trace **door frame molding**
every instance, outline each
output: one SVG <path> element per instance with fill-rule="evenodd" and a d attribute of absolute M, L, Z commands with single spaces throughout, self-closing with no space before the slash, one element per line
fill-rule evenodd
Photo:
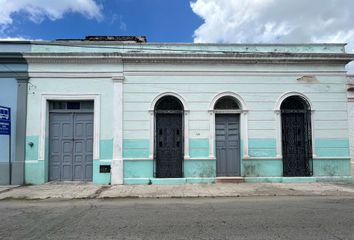
<path fill-rule="evenodd" d="M 154 159 L 155 149 L 154 144 L 155 146 L 155 128 L 156 130 L 155 123 L 156 118 L 155 115 L 155 106 L 159 99 L 166 96 L 171 96 L 175 97 L 180 100 L 184 108 L 182 117 L 183 131 L 184 137 L 183 139 L 184 143 L 183 150 L 184 156 L 184 160 L 186 160 L 190 159 L 189 150 L 189 113 L 190 111 L 188 105 L 186 101 L 182 96 L 175 92 L 171 91 L 167 92 L 164 92 L 159 94 L 155 97 L 151 103 L 149 111 L 150 115 L 150 131 L 149 152 L 149 159 L 152 160 Z"/>
<path fill-rule="evenodd" d="M 101 157 L 99 156 L 100 148 L 99 150 L 100 130 L 100 120 L 101 116 L 100 112 L 101 102 L 101 98 L 100 94 L 90 94 L 72 93 L 68 94 L 48 93 L 42 93 L 41 96 L 40 124 L 40 133 L 38 147 L 38 161 L 44 161 L 46 152 L 45 151 L 46 139 L 49 135 L 49 101 L 59 101 L 82 100 L 88 100 L 94 102 L 94 108 L 93 115 L 94 113 L 93 140 L 93 160 L 97 160 Z"/>
<path fill-rule="evenodd" d="M 240 114 L 240 139 L 243 144 L 243 149 L 240 150 L 242 154 L 242 158 L 249 158 L 248 151 L 248 108 L 245 102 L 241 96 L 233 92 L 229 91 L 225 91 L 215 95 L 210 103 L 208 113 L 209 111 L 209 159 L 216 159 L 215 148 L 215 114 Z M 234 97 L 238 102 L 240 106 L 240 109 L 234 110 L 214 110 L 214 106 L 219 99 L 226 96 Z"/>
<path fill-rule="evenodd" d="M 315 153 L 315 135 L 314 120 L 315 110 L 311 101 L 309 97 L 308 98 L 305 94 L 295 91 L 288 91 L 279 96 L 274 109 L 275 117 L 275 121 L 276 127 L 275 125 L 276 133 L 276 158 L 280 158 L 281 159 L 283 158 L 282 149 L 282 138 L 281 117 L 281 105 L 283 101 L 289 97 L 293 96 L 297 96 L 302 98 L 309 104 L 311 113 L 311 130 L 312 152 L 312 158 L 316 158 L 317 157 Z"/>

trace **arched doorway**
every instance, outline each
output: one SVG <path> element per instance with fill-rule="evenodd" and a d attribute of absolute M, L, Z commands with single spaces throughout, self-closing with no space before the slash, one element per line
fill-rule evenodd
<path fill-rule="evenodd" d="M 179 99 L 173 96 L 165 96 L 157 101 L 154 111 L 155 113 L 155 143 L 156 177 L 159 178 L 179 178 L 183 176 L 183 141 L 184 137 L 183 124 L 183 116 L 184 110 L 183 105 Z"/>
<path fill-rule="evenodd" d="M 309 103 L 303 98 L 299 96 L 290 96 L 283 101 L 280 107 L 281 113 L 282 144 L 283 166 L 283 176 L 312 176 L 312 144 L 311 137 L 312 139 L 311 122 L 311 109 Z"/>
<path fill-rule="evenodd" d="M 216 166 L 217 177 L 241 176 L 240 159 L 240 107 L 238 101 L 234 97 L 230 96 L 223 96 L 217 100 L 214 106 L 215 118 L 215 132 Z"/>

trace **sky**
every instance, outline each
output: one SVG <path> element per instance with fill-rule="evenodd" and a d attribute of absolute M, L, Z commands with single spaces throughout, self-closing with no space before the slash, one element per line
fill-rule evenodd
<path fill-rule="evenodd" d="M 338 43 L 348 43 L 346 51 L 354 53 L 354 0 L 232 0 L 0 0 L 0 39 L 52 40 L 64 38 L 83 38 L 88 35 L 141 35 L 146 36 L 149 42 L 186 42 L 209 43 L 310 43 L 315 42 Z M 350 72 L 354 74 L 354 63 L 349 66 Z"/>

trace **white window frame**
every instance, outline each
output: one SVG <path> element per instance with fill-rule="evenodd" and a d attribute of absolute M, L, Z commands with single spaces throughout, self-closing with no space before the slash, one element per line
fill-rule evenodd
<path fill-rule="evenodd" d="M 242 152 L 243 158 L 249 158 L 248 149 L 248 111 L 249 111 L 245 102 L 241 96 L 233 92 L 225 91 L 215 95 L 210 103 L 208 113 L 209 111 L 209 159 L 216 159 L 215 152 L 215 114 L 218 113 L 236 114 L 240 114 L 240 139 L 242 140 L 243 146 Z M 240 106 L 240 109 L 234 110 L 215 110 L 214 108 L 217 101 L 221 98 L 228 96 L 235 98 L 238 102 Z"/>
<path fill-rule="evenodd" d="M 310 106 L 311 114 L 311 130 L 312 152 L 313 156 L 311 157 L 316 158 L 315 149 L 315 136 L 314 117 L 315 111 L 312 103 L 309 97 L 308 98 L 305 94 L 295 91 L 288 91 L 279 96 L 274 109 L 275 114 L 276 134 L 276 156 L 278 159 L 282 159 L 282 143 L 281 112 L 281 105 L 283 101 L 289 97 L 293 96 L 297 96 L 302 98 L 305 99 Z"/>
<path fill-rule="evenodd" d="M 184 110 L 184 160 L 186 160 L 190 159 L 189 150 L 189 113 L 190 111 L 188 105 L 186 101 L 182 96 L 175 92 L 169 91 L 171 92 L 164 92 L 157 95 L 152 102 L 149 110 L 150 116 L 150 140 L 149 159 L 152 160 L 154 159 L 154 155 L 155 123 L 155 116 L 154 112 L 156 104 L 158 100 L 166 96 L 171 96 L 175 97 L 180 100 L 183 106 Z"/>

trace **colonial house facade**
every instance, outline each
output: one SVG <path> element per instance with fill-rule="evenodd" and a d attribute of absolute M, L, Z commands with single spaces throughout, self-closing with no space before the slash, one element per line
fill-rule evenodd
<path fill-rule="evenodd" d="M 347 82 L 345 66 L 354 56 L 346 53 L 343 44 L 182 44 L 146 43 L 144 38 L 88 38 L 84 40 L 60 40 L 49 42 L 0 42 L 2 65 L 2 77 L 26 76 L 27 108 L 24 166 L 26 183 L 39 184 L 51 181 L 91 181 L 98 184 L 161 184 L 212 183 L 217 181 L 280 182 L 351 181 L 347 104 Z M 25 61 L 27 68 L 20 70 L 17 61 Z"/>

